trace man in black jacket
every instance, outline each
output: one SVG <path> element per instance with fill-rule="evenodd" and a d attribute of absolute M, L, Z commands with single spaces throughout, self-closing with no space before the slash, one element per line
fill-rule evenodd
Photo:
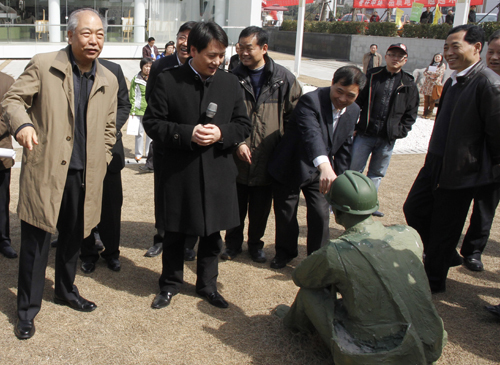
<path fill-rule="evenodd" d="M 425 11 L 421 14 L 420 21 L 421 24 L 432 24 L 433 22 L 433 14 L 430 7 L 426 7 L 426 11 Z"/>
<path fill-rule="evenodd" d="M 121 171 L 125 165 L 125 157 L 121 129 L 128 119 L 131 106 L 126 82 L 120 65 L 109 61 L 100 59 L 99 62 L 116 76 L 119 86 L 117 96 L 118 104 L 116 118 L 116 142 L 114 146 L 111 150 L 113 157 L 107 168 L 107 171 L 103 183 L 103 192 L 101 218 L 99 225 L 98 224 L 99 233 L 105 249 L 100 255 L 107 263 L 108 268 L 114 271 L 120 271 L 121 267 L 119 259 L 120 228 L 121 222 L 121 210 L 123 202 L 123 195 L 121 175 Z M 95 264 L 99 258 L 94 232 L 82 241 L 80 258 L 82 261 L 81 270 L 87 274 L 92 273 L 95 269 Z"/>
<path fill-rule="evenodd" d="M 189 33 L 188 48 L 192 57 L 182 66 L 163 71 L 158 77 L 154 91 L 150 96 L 143 122 L 146 132 L 164 148 L 159 189 L 162 189 L 165 233 L 163 244 L 162 273 L 159 281 L 160 291 L 153 300 L 152 307 L 158 309 L 168 306 L 173 296 L 178 293 L 183 282 L 184 245 L 187 235 L 200 237 L 198 250 L 196 292 L 207 299 L 209 303 L 220 308 L 227 308 L 228 304 L 217 291 L 218 259 L 222 246 L 220 232 L 240 225 L 235 180 L 237 171 L 232 154 L 233 149 L 248 137 L 251 128 L 237 77 L 219 69 L 224 59 L 228 41 L 227 36 L 220 26 L 212 22 L 198 22 Z"/>
<path fill-rule="evenodd" d="M 473 25 L 462 25 L 452 29 L 448 34 L 444 47 L 444 56 L 450 67 L 454 72 L 444 86 L 425 162 L 410 191 L 404 206 L 404 212 L 408 224 L 417 230 L 423 239 L 425 258 L 425 267 L 432 292 L 437 293 L 446 291 L 446 280 L 472 199 L 476 189 L 499 181 L 500 169 L 500 77 L 480 61 L 480 55 L 484 42 L 484 32 L 480 27 Z"/>
<path fill-rule="evenodd" d="M 261 239 L 264 235 L 272 203 L 272 180 L 267 170 L 269 160 L 284 131 L 285 125 L 292 113 L 294 107 L 302 93 L 300 84 L 293 74 L 283 67 L 277 64 L 267 55 L 268 43 L 268 33 L 260 27 L 251 26 L 244 29 L 239 36 L 239 52 L 241 63 L 231 71 L 239 78 L 247 109 L 252 123 L 252 131 L 250 137 L 240 143 L 235 153 L 235 161 L 238 168 L 237 186 L 240 217 L 240 225 L 227 231 L 225 237 L 226 249 L 220 257 L 225 260 L 234 259 L 242 250 L 244 234 L 244 222 L 248 212 L 248 251 L 253 261 L 263 263 L 266 259 L 263 249 L 264 243 Z"/>
<path fill-rule="evenodd" d="M 271 268 L 279 269 L 285 267 L 288 262 L 298 255 L 298 240 L 299 230 L 297 215 L 300 192 L 305 196 L 307 208 L 307 254 L 309 255 L 329 240 L 329 205 L 323 195 L 328 192 L 332 182 L 349 167 L 354 128 L 359 116 L 360 107 L 354 102 L 366 83 L 366 77 L 359 68 L 352 66 L 345 66 L 335 72 L 331 87 L 320 88 L 301 97 L 295 108 L 284 135 L 277 147 L 269 163 L 269 172 L 274 179 L 273 185 L 274 207 L 276 223 L 276 255 L 271 264 Z"/>
<path fill-rule="evenodd" d="M 157 232 L 153 240 L 153 246 L 148 249 L 145 255 L 147 257 L 154 257 L 159 255 L 163 249 L 163 239 L 164 235 L 163 220 L 163 200 L 161 191 L 158 187 L 161 174 L 162 164 L 162 160 L 164 152 L 161 143 L 153 141 L 149 149 L 147 161 L 144 167 L 138 169 L 145 171 L 154 171 L 155 221 L 155 225 Z M 187 61 L 190 56 L 187 45 L 189 34 L 196 22 L 189 21 L 181 25 L 178 31 L 176 41 L 176 51 L 174 54 L 164 57 L 153 63 L 146 87 L 146 100 L 148 101 L 154 89 L 159 74 L 169 68 L 181 66 Z M 197 236 L 187 236 L 185 246 L 185 261 L 193 261 L 196 255 L 194 250 L 197 240 Z"/>
<path fill-rule="evenodd" d="M 419 93 L 412 75 L 402 70 L 408 59 L 407 47 L 401 43 L 390 45 L 385 56 L 387 66 L 374 68 L 367 72 L 368 85 L 360 94 L 356 102 L 362 108 L 359 122 L 356 126 L 356 130 L 352 153 L 351 170 L 363 172 L 369 157 L 371 153 L 367 176 L 371 179 L 378 191 L 382 178 L 386 175 L 396 140 L 406 137 L 416 120 L 419 102 Z M 376 211 L 373 215 L 383 217 L 383 213 Z"/>

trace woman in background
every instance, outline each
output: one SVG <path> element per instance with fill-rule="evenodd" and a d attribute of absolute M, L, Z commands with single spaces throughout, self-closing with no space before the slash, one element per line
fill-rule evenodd
<path fill-rule="evenodd" d="M 130 112 L 131 116 L 134 118 L 138 118 L 139 122 L 139 127 L 137 135 L 135 137 L 135 159 L 137 162 L 141 160 L 144 150 L 144 136 L 145 132 L 142 123 L 142 119 L 146 110 L 147 104 L 145 97 L 146 85 L 153 59 L 149 58 L 143 58 L 140 62 L 140 72 L 132 78 L 129 94 L 130 102 L 132 106 Z M 146 147 L 148 151 L 151 142 L 151 138 L 146 135 Z"/>
<path fill-rule="evenodd" d="M 435 101 L 433 97 L 433 90 L 435 85 L 442 86 L 442 81 L 446 67 L 444 63 L 443 54 L 438 53 L 433 56 L 433 58 L 431 62 L 424 72 L 425 80 L 420 92 L 424 95 L 424 108 L 423 117 L 425 118 L 432 117 L 435 104 Z"/>

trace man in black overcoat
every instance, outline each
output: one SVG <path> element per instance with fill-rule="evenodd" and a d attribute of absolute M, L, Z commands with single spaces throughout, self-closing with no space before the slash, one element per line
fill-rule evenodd
<path fill-rule="evenodd" d="M 329 238 L 329 205 L 323 195 L 328 192 L 332 182 L 350 166 L 351 150 L 355 125 L 359 117 L 360 109 L 354 102 L 366 83 L 366 78 L 359 68 L 352 66 L 345 66 L 335 72 L 331 86 L 315 90 L 302 96 L 296 106 L 289 122 L 285 127 L 283 139 L 277 147 L 269 164 L 269 172 L 274 179 L 273 186 L 274 206 L 276 225 L 276 236 L 275 243 L 276 255 L 271 263 L 271 268 L 280 269 L 298 255 L 298 240 L 299 230 L 297 215 L 300 191 L 304 194 L 307 206 L 307 251 L 308 255 L 321 247 Z"/>
<path fill-rule="evenodd" d="M 192 58 L 182 66 L 165 70 L 158 76 L 154 91 L 150 96 L 143 122 L 146 131 L 153 140 L 162 144 L 164 151 L 160 184 L 163 193 L 165 238 L 163 242 L 162 273 L 159 281 L 160 291 L 153 300 L 152 307 L 158 309 L 169 305 L 172 297 L 178 293 L 183 282 L 184 244 L 187 235 L 200 236 L 198 251 L 196 292 L 207 299 L 211 305 L 226 309 L 229 305 L 217 291 L 218 257 L 222 247 L 220 232 L 240 225 L 236 187 L 237 170 L 232 155 L 234 148 L 248 136 L 251 128 L 237 78 L 218 68 L 223 61 L 228 43 L 227 35 L 220 26 L 212 22 L 198 22 L 189 33 L 188 46 Z M 207 115 L 207 108 L 217 104 L 216 115 Z"/>
<path fill-rule="evenodd" d="M 155 220 L 155 226 L 157 230 L 153 240 L 153 245 L 147 251 L 145 257 L 154 257 L 159 255 L 163 249 L 164 230 L 163 225 L 163 197 L 159 188 L 162 164 L 162 160 L 164 153 L 161 143 L 153 141 L 150 146 L 147 161 L 145 165 L 139 169 L 145 171 L 154 171 Z M 176 38 L 176 53 L 162 58 L 153 63 L 146 87 L 146 102 L 149 98 L 154 89 L 158 75 L 169 68 L 181 66 L 187 61 L 190 56 L 187 43 L 190 31 L 197 22 L 189 21 L 180 26 Z M 193 261 L 196 255 L 194 250 L 197 240 L 197 236 L 187 236 L 185 244 L 185 252 L 184 257 L 186 261 Z"/>

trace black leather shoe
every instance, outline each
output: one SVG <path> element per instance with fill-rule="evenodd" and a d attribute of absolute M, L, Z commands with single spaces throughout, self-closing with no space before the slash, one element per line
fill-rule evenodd
<path fill-rule="evenodd" d="M 479 271 L 484 271 L 484 267 L 483 264 L 480 259 L 477 259 L 469 256 L 464 258 L 463 263 L 465 267 L 472 271 L 481 272 Z"/>
<path fill-rule="evenodd" d="M 184 255 L 184 260 L 187 261 L 194 261 L 196 257 L 196 253 L 193 249 L 187 248 L 185 248 Z"/>
<path fill-rule="evenodd" d="M 161 291 L 160 293 L 156 295 L 151 305 L 152 309 L 159 309 L 167 307 L 169 305 L 174 294 L 170 292 Z"/>
<path fill-rule="evenodd" d="M 18 257 L 18 255 L 13 248 L 9 245 L 1 247 L 0 248 L 0 253 L 2 253 L 6 258 L 13 259 Z"/>
<path fill-rule="evenodd" d="M 485 306 L 486 309 L 491 313 L 497 316 L 500 316 L 500 303 L 499 305 L 493 306 Z"/>
<path fill-rule="evenodd" d="M 206 298 L 210 304 L 216 307 L 221 308 L 223 309 L 228 308 L 229 305 L 227 301 L 223 298 L 221 294 L 220 295 L 217 291 L 206 295 L 200 294 L 202 296 Z"/>
<path fill-rule="evenodd" d="M 449 267 L 454 267 L 459 266 L 463 264 L 463 259 L 461 255 L 455 250 L 453 255 L 450 261 Z"/>
<path fill-rule="evenodd" d="M 238 254 L 242 252 L 242 250 L 241 249 L 237 250 L 238 251 L 227 248 L 226 249 L 221 255 L 220 258 L 224 260 L 232 260 L 236 258 Z"/>
<path fill-rule="evenodd" d="M 372 216 L 379 217 L 384 217 L 384 213 L 383 213 L 379 211 L 376 211 L 372 213 Z"/>
<path fill-rule="evenodd" d="M 58 239 L 56 239 L 52 241 L 50 245 L 51 245 L 52 248 L 56 248 L 58 243 Z"/>
<path fill-rule="evenodd" d="M 95 271 L 95 263 L 93 262 L 82 262 L 81 269 L 85 274 L 89 274 Z"/>
<path fill-rule="evenodd" d="M 154 257 L 159 255 L 163 250 L 163 246 L 162 242 L 158 243 L 157 243 L 148 249 L 145 255 L 147 257 Z"/>
<path fill-rule="evenodd" d="M 120 271 L 121 267 L 121 264 L 119 260 L 117 259 L 110 259 L 105 261 L 107 261 L 107 267 L 111 270 L 116 272 Z"/>
<path fill-rule="evenodd" d="M 54 303 L 61 305 L 65 305 L 75 310 L 83 312 L 90 312 L 96 309 L 97 307 L 95 303 L 91 302 L 80 296 L 75 300 L 69 300 L 61 298 L 60 298 L 56 296 L 54 298 Z"/>
<path fill-rule="evenodd" d="M 249 251 L 251 257 L 254 262 L 261 263 L 265 263 L 266 261 L 266 257 L 264 251 L 261 249 L 259 249 L 255 251 Z"/>
<path fill-rule="evenodd" d="M 35 328 L 34 321 L 32 320 L 22 320 L 18 319 L 15 326 L 14 331 L 15 334 L 18 339 L 22 340 L 31 338 L 35 333 Z"/>
<path fill-rule="evenodd" d="M 271 262 L 270 267 L 274 269 L 280 269 L 286 267 L 287 263 L 288 263 L 294 258 L 287 258 L 275 256 Z"/>

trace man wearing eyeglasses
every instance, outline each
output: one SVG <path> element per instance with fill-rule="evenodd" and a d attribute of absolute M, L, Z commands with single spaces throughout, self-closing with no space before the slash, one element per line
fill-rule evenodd
<path fill-rule="evenodd" d="M 389 46 L 385 56 L 386 66 L 374 68 L 367 71 L 368 86 L 363 89 L 355 102 L 361 107 L 360 119 L 356 127 L 350 169 L 356 171 L 363 172 L 370 154 L 371 156 L 367 176 L 371 179 L 378 191 L 382 178 L 386 175 L 396 139 L 405 138 L 416 120 L 419 102 L 419 93 L 412 75 L 402 70 L 408 59 L 407 47 L 400 42 Z M 377 211 L 372 215 L 380 217 L 384 216 L 383 212 Z"/>

